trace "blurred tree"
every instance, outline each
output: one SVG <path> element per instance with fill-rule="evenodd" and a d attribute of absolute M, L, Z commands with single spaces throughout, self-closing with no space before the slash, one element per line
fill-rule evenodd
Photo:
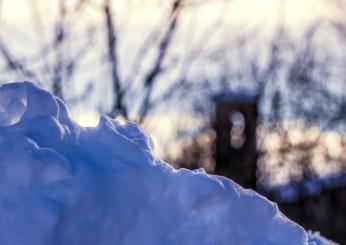
<path fill-rule="evenodd" d="M 101 82 L 96 80 L 105 79 L 108 84 L 104 86 L 106 92 L 111 91 L 110 106 L 105 104 L 106 98 L 98 98 L 98 110 L 113 117 L 118 116 L 143 123 L 148 114 L 159 105 L 168 101 L 180 90 L 193 86 L 188 78 L 193 64 L 223 21 L 223 13 L 214 21 L 210 21 L 203 32 L 194 41 L 189 49 L 181 55 L 176 53 L 177 37 L 182 30 L 180 22 L 187 10 L 191 12 L 211 2 L 192 0 L 173 0 L 158 4 L 158 8 L 163 9 L 162 16 L 154 25 L 145 32 L 138 49 L 126 54 L 132 57 L 132 64 L 120 54 L 123 48 L 119 46 L 125 37 L 126 21 L 120 22 L 119 4 L 115 6 L 115 1 L 109 0 L 94 1 L 90 0 L 77 0 L 73 1 L 59 0 L 56 5 L 51 6 L 52 14 L 43 10 L 38 0 L 30 0 L 29 5 L 33 30 L 37 40 L 32 49 L 27 39 L 20 38 L 21 45 L 31 48 L 30 54 L 16 52 L 16 46 L 10 43 L 8 36 L 14 33 L 12 29 L 0 32 L 0 56 L 2 60 L 1 69 L 16 79 L 21 78 L 35 81 L 45 87 L 50 88 L 52 92 L 70 104 L 81 103 L 87 99 L 91 100 L 92 94 L 101 93 L 94 88 Z M 90 57 L 92 61 L 91 67 L 98 66 L 105 69 L 104 77 L 94 78 L 77 84 L 76 79 L 87 78 L 82 74 L 90 70 Z M 125 15 L 130 19 L 132 9 L 137 3 L 130 1 L 124 1 Z M 228 6 L 230 1 L 221 1 L 223 5 Z M 131 64 L 124 69 L 124 62 Z M 168 75 L 175 78 L 167 80 Z M 93 20 L 92 15 L 98 16 Z M 227 6 L 222 11 L 227 11 Z"/>
<path fill-rule="evenodd" d="M 344 50 L 345 36 L 340 35 L 340 17 L 336 23 L 333 19 L 324 18 L 318 19 L 310 24 L 299 38 L 294 37 L 285 25 L 284 14 L 281 13 L 273 37 L 266 48 L 267 52 L 265 62 L 259 60 L 257 51 L 253 56 L 247 55 L 246 46 L 242 45 L 237 46 L 238 57 L 233 52 L 231 56 L 224 55 L 221 66 L 226 68 L 222 68 L 216 81 L 205 77 L 206 91 L 200 96 L 196 95 L 195 101 L 204 100 L 204 108 L 195 110 L 196 115 L 204 114 L 210 120 L 204 120 L 200 129 L 200 134 L 196 132 L 192 142 L 186 145 L 182 155 L 182 159 L 178 158 L 178 162 L 184 162 L 184 158 L 196 163 L 187 166 L 202 167 L 201 162 L 211 162 L 212 154 L 194 154 L 188 155 L 188 152 L 201 152 L 201 148 L 197 141 L 198 137 L 210 128 L 212 124 L 212 95 L 221 91 L 236 91 L 243 88 L 256 91 L 260 98 L 260 118 L 258 132 L 260 157 L 259 162 L 259 178 L 260 184 L 281 183 L 306 179 L 337 173 L 346 170 L 344 150 L 344 136 L 346 128 L 345 120 L 346 113 L 345 72 L 346 56 Z M 276 149 L 268 148 L 268 142 L 272 141 L 272 137 L 276 138 Z M 284 4 L 278 12 L 284 10 Z M 195 160 L 190 159 L 195 156 Z"/>
<path fill-rule="evenodd" d="M 89 48 L 93 40 L 95 30 L 92 25 L 85 25 L 81 31 L 83 35 L 82 41 L 78 38 L 79 46 L 75 49 L 71 49 L 71 43 L 77 39 L 74 33 L 74 26 L 77 22 L 76 20 L 81 13 L 85 9 L 87 1 L 81 0 L 70 5 L 64 0 L 57 1 L 57 8 L 55 17 L 53 23 L 46 21 L 47 16 L 43 16 L 37 0 L 30 0 L 29 4 L 33 28 L 32 31 L 36 37 L 37 41 L 36 45 L 28 45 L 29 39 L 20 39 L 21 44 L 35 52 L 25 53 L 21 53 L 17 51 L 17 47 L 5 40 L 14 32 L 6 32 L 4 22 L 0 34 L 0 55 L 3 61 L 2 68 L 3 72 L 8 72 L 14 74 L 27 80 L 31 80 L 46 87 L 50 86 L 53 93 L 63 99 L 65 99 L 64 85 L 67 86 L 73 79 L 78 66 L 85 55 L 90 51 Z M 90 92 L 90 84 L 84 93 Z M 49 27 L 46 26 L 49 22 Z"/>

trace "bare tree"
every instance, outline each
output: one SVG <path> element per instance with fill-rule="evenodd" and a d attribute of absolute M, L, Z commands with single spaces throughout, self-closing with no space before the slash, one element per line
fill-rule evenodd
<path fill-rule="evenodd" d="M 75 5 L 67 7 L 66 0 L 58 0 L 58 6 L 57 17 L 50 27 L 47 27 L 38 4 L 35 0 L 31 0 L 29 5 L 33 24 L 36 37 L 39 41 L 36 47 L 31 47 L 38 50 L 32 55 L 21 54 L 15 52 L 15 48 L 6 42 L 6 36 L 4 32 L 0 32 L 0 55 L 6 66 L 2 68 L 7 72 L 17 75 L 27 80 L 31 80 L 39 84 L 47 86 L 47 82 L 51 81 L 51 89 L 54 94 L 65 100 L 64 83 L 67 85 L 74 75 L 79 64 L 84 56 L 88 53 L 88 49 L 93 38 L 93 29 L 87 26 L 84 31 L 86 37 L 75 52 L 69 51 L 69 44 L 73 38 L 71 35 L 73 27 L 76 21 L 76 17 L 80 15 L 87 1 L 78 1 Z M 24 47 L 27 40 L 22 40 Z"/>
<path fill-rule="evenodd" d="M 134 64 L 130 65 L 126 76 L 121 66 L 122 58 L 119 54 L 119 47 L 123 37 L 119 32 L 120 26 L 118 7 L 114 1 L 106 0 L 99 2 L 84 0 L 80 0 L 69 3 L 65 0 L 59 0 L 56 17 L 52 25 L 47 27 L 44 14 L 36 0 L 31 0 L 30 7 L 35 34 L 38 38 L 38 50 L 34 55 L 25 57 L 15 52 L 13 47 L 7 44 L 5 33 L 0 33 L 0 54 L 2 59 L 7 65 L 2 69 L 16 76 L 35 81 L 47 87 L 47 81 L 51 81 L 51 90 L 56 95 L 71 103 L 84 99 L 91 94 L 94 82 L 90 83 L 82 93 L 76 94 L 73 90 L 75 76 L 79 74 L 77 69 L 84 62 L 83 58 L 95 52 L 90 46 L 96 43 L 101 45 L 96 52 L 101 50 L 99 64 L 95 61 L 93 66 L 108 67 L 107 74 L 99 78 L 108 83 L 105 87 L 109 87 L 112 95 L 111 105 L 105 109 L 104 103 L 101 99 L 102 108 L 100 111 L 114 117 L 118 116 L 143 123 L 150 112 L 154 110 L 157 106 L 170 100 L 174 95 L 192 85 L 188 77 L 194 62 L 202 52 L 208 42 L 222 26 L 223 15 L 220 15 L 218 20 L 210 22 L 201 35 L 186 53 L 175 59 L 176 64 L 168 64 L 173 57 L 174 49 L 178 39 L 176 34 L 181 31 L 180 24 L 181 16 L 190 9 L 197 8 L 207 3 L 198 1 L 178 0 L 169 1 L 164 5 L 169 7 L 159 22 L 154 24 L 153 28 L 146 33 L 138 50 L 131 53 L 134 58 Z M 94 11 L 104 22 L 82 23 L 78 19 L 83 19 L 83 15 L 89 10 Z M 165 79 L 163 74 L 174 70 L 178 74 L 174 81 Z M 158 86 L 162 91 L 159 96 L 153 94 Z M 71 52 L 71 45 L 76 42 L 81 43 L 73 46 L 72 50 L 78 48 L 78 51 Z M 39 62 L 39 68 L 31 64 Z M 76 36 L 82 38 L 77 41 Z M 228 8 L 223 8 L 224 13 Z M 96 32 L 103 35 L 95 35 Z"/>

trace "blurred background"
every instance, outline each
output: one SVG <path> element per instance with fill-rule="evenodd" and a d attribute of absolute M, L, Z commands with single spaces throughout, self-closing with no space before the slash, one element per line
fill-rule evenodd
<path fill-rule="evenodd" d="M 346 245 L 346 91 L 346 0 L 340 0 L 164 0 L 0 0 L 0 83 L 28 80 L 35 82 L 64 100 L 68 105 L 74 118 L 83 126 L 96 126 L 100 114 L 106 114 L 121 121 L 130 120 L 140 123 L 152 137 L 157 155 L 177 168 L 204 168 L 208 173 L 225 175 L 247 188 L 252 188 L 278 203 L 284 213 L 308 229 L 319 230 L 325 236 Z"/>

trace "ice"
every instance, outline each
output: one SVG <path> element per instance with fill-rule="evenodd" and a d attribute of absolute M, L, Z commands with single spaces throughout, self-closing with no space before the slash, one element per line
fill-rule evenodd
<path fill-rule="evenodd" d="M 191 171 L 186 169 L 176 170 L 154 156 L 150 139 L 137 124 L 130 122 L 124 125 L 107 117 L 101 117 L 97 127 L 81 127 L 72 120 L 63 102 L 49 93 L 29 82 L 4 84 L 0 89 L 0 244 L 12 245 L 19 244 L 54 244 L 85 245 L 180 244 L 257 244 L 334 244 L 315 233 L 307 233 L 302 227 L 285 217 L 278 209 L 276 205 L 253 191 L 244 189 L 227 178 L 208 175 L 202 170 Z"/>

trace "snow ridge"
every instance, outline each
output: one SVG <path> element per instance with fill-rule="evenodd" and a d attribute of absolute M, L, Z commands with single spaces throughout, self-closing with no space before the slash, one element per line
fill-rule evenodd
<path fill-rule="evenodd" d="M 334 244 L 319 238 L 318 234 L 308 233 L 301 227 L 282 215 L 275 204 L 251 190 L 246 190 L 227 178 L 207 175 L 203 170 L 192 171 L 184 169 L 176 170 L 154 156 L 150 139 L 137 124 L 129 123 L 123 125 L 107 117 L 101 117 L 97 127 L 81 127 L 72 120 L 64 103 L 46 91 L 29 82 L 4 84 L 0 89 L 0 244 L 69 244 L 98 245 L 119 244 L 123 245 L 142 244 L 213 244 L 217 245 L 228 244 Z"/>

